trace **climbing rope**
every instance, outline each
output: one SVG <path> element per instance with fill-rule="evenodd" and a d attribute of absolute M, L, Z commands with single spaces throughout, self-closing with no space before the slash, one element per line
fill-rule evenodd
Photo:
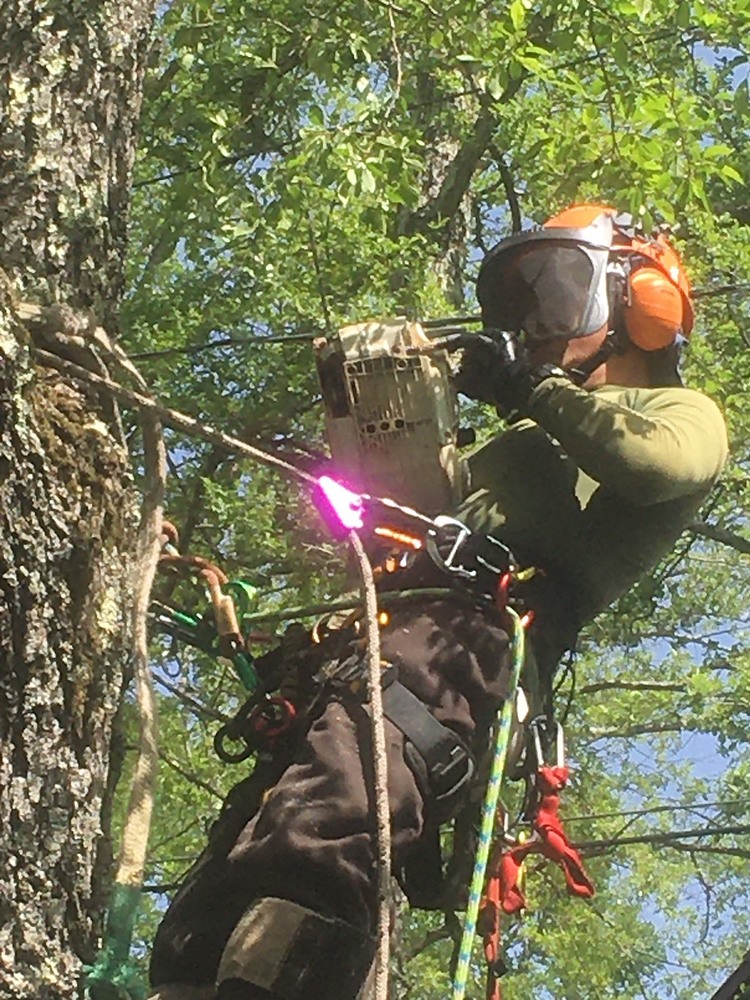
<path fill-rule="evenodd" d="M 125 995 L 135 998 L 143 993 L 139 972 L 130 964 L 129 955 L 143 882 L 156 787 L 158 764 L 158 726 L 156 700 L 149 660 L 147 619 L 152 586 L 162 545 L 163 503 L 166 483 L 167 461 L 161 423 L 154 412 L 141 412 L 146 482 L 137 541 L 137 554 L 132 573 L 133 602 L 131 624 L 133 639 L 133 668 L 139 717 L 138 751 L 105 930 L 105 942 L 93 964 L 85 969 L 85 982 L 93 998 Z M 115 356 L 120 366 L 136 377 L 141 386 L 146 386 L 141 377 L 126 362 L 123 354 L 119 351 Z"/>
<path fill-rule="evenodd" d="M 463 1000 L 465 995 L 479 908 L 481 900 L 506 762 L 515 705 L 515 698 L 525 657 L 524 630 L 520 616 L 508 605 L 505 610 L 512 624 L 512 662 L 508 693 L 498 716 L 496 738 L 490 774 L 482 810 L 479 838 L 469 894 L 451 1000 Z"/>
<path fill-rule="evenodd" d="M 390 814 L 387 779 L 387 760 L 382 699 L 380 645 L 377 599 L 372 568 L 357 532 L 351 531 L 349 541 L 358 563 L 365 609 L 366 655 L 368 674 L 368 697 L 370 710 L 375 780 L 375 796 L 377 827 L 378 942 L 374 974 L 374 1000 L 388 1000 L 390 916 L 391 848 Z"/>

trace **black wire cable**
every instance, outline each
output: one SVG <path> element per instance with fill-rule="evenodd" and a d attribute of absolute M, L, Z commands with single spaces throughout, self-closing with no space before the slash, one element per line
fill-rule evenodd
<path fill-rule="evenodd" d="M 179 354 L 190 355 L 232 346 L 263 346 L 271 344 L 296 344 L 309 342 L 318 337 L 326 336 L 327 332 L 324 327 L 317 327 L 305 332 L 278 335 L 273 334 L 242 338 L 230 337 L 202 344 L 129 354 L 131 360 L 155 359 Z M 446 333 L 446 329 L 455 326 L 464 326 L 481 323 L 481 315 L 459 315 L 449 317 L 420 321 L 425 330 L 440 330 Z M 694 299 L 699 299 L 729 295 L 742 291 L 750 291 L 750 283 L 746 284 L 726 284 L 713 287 L 707 286 L 693 289 L 691 294 Z"/>

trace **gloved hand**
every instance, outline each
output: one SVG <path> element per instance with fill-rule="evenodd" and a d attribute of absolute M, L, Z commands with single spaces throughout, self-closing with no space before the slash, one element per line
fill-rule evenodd
<path fill-rule="evenodd" d="M 512 359 L 508 356 L 507 345 L 483 335 L 478 335 L 465 345 L 461 365 L 454 380 L 454 388 L 468 398 L 495 405 L 502 416 L 518 411 L 523 412 L 526 403 L 533 390 L 547 378 L 555 376 L 567 377 L 563 369 L 551 364 L 536 366 L 523 356 Z"/>
<path fill-rule="evenodd" d="M 471 399 L 486 403 L 494 404 L 496 400 L 495 383 L 497 371 L 503 366 L 504 359 L 500 344 L 489 337 L 480 334 L 474 336 L 463 345 L 463 353 L 459 369 L 453 381 L 454 387 L 457 391 Z"/>

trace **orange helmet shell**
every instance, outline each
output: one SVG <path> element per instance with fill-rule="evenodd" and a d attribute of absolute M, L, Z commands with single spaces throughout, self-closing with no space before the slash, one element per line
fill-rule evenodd
<path fill-rule="evenodd" d="M 477 282 L 477 293 L 483 314 L 490 316 L 490 325 L 501 325 L 505 319 L 518 325 L 530 337 L 577 337 L 592 334 L 620 318 L 631 341 L 644 351 L 658 351 L 675 343 L 679 334 L 689 336 L 694 320 L 689 284 L 679 257 L 663 232 L 646 237 L 611 206 L 596 203 L 576 204 L 549 218 L 540 229 L 527 231 L 504 239 L 484 257 Z M 580 286 L 585 300 L 579 308 L 570 295 L 557 298 L 548 291 L 546 311 L 537 301 L 526 317 L 527 327 L 513 309 L 529 308 L 518 289 L 535 281 L 521 273 L 526 254 L 530 260 L 537 248 L 557 263 L 557 281 L 566 281 L 564 255 L 570 246 L 589 260 L 591 276 L 587 287 Z M 582 281 L 581 273 L 568 270 L 572 281 Z M 618 312 L 612 313 L 616 291 Z M 557 318 L 550 318 L 557 308 L 561 313 Z M 536 293 L 532 288 L 531 301 Z"/>
<path fill-rule="evenodd" d="M 634 258 L 628 278 L 627 300 L 623 310 L 625 327 L 630 339 L 643 350 L 652 351 L 661 349 L 674 343 L 678 334 L 689 336 L 695 323 L 689 284 L 678 255 L 663 233 L 651 238 L 636 236 L 617 225 L 617 211 L 609 206 L 594 203 L 573 205 L 547 220 L 543 228 L 587 228 L 599 215 L 608 214 L 613 220 L 615 227 L 610 260 L 625 255 Z"/>
<path fill-rule="evenodd" d="M 618 213 L 609 206 L 596 204 L 576 204 L 553 216 L 543 224 L 543 228 L 558 228 L 585 229 L 595 221 L 601 214 L 610 215 L 613 219 Z"/>

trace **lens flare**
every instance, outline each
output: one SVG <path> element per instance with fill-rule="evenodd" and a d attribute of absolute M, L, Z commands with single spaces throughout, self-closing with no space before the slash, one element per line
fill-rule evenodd
<path fill-rule="evenodd" d="M 321 476 L 318 480 L 318 484 L 333 513 L 344 528 L 348 530 L 363 529 L 363 500 L 361 496 L 351 491 L 344 486 L 328 476 Z"/>

